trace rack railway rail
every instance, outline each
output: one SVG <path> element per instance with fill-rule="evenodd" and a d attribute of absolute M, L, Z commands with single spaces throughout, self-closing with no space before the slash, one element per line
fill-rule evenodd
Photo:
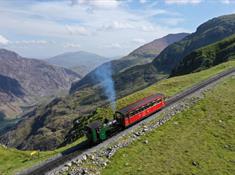
<path fill-rule="evenodd" d="M 118 138 L 123 135 L 125 135 L 141 124 L 141 123 L 146 122 L 156 117 L 156 115 L 160 114 L 161 113 L 167 108 L 186 97 L 189 96 L 203 88 L 213 83 L 214 83 L 223 78 L 231 75 L 235 72 L 235 68 L 231 68 L 231 69 L 225 71 L 214 76 L 195 85 L 190 88 L 189 88 L 182 92 L 177 94 L 166 101 L 166 107 L 161 111 L 155 114 L 154 114 L 132 126 L 126 129 L 121 131 L 112 137 L 106 140 L 99 144 L 92 147 L 91 148 L 86 145 L 88 145 L 86 141 L 83 142 L 78 145 L 67 150 L 49 159 L 44 162 L 24 171 L 23 171 L 17 174 L 20 175 L 41 175 L 51 171 L 57 167 L 75 158 L 81 158 L 84 154 L 88 154 L 114 141 Z"/>

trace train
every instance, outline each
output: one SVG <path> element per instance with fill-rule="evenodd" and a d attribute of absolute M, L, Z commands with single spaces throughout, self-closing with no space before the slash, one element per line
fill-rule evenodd
<path fill-rule="evenodd" d="M 163 94 L 158 93 L 153 95 L 152 95 L 137 101 L 115 112 L 115 113 L 112 120 L 105 119 L 102 123 L 102 121 L 95 121 L 87 125 L 84 129 L 84 133 L 87 137 L 87 141 L 91 144 L 97 144 L 105 140 L 113 135 L 118 131 L 122 130 L 131 126 L 142 120 L 147 117 L 155 113 L 160 110 L 166 106 L 165 97 Z"/>

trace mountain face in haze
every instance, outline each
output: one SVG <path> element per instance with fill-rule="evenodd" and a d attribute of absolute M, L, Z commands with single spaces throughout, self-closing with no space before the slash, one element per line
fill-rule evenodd
<path fill-rule="evenodd" d="M 96 73 L 97 72 L 107 72 L 107 67 L 111 67 L 110 69 L 112 76 L 116 76 L 117 74 L 126 70 L 127 69 L 137 65 L 142 65 L 148 63 L 150 63 L 157 55 L 169 45 L 173 43 L 182 39 L 188 35 L 187 33 L 181 33 L 177 34 L 170 34 L 166 36 L 159 39 L 157 39 L 138 48 L 132 52 L 128 55 L 120 59 L 111 61 L 103 64 L 88 74 L 81 80 L 78 82 L 73 84 L 70 92 L 72 93 L 80 89 L 90 87 L 95 85 L 101 83 L 100 79 L 97 78 Z"/>
<path fill-rule="evenodd" d="M 219 41 L 214 44 L 209 45 L 194 51 L 185 57 L 184 58 L 173 70 L 171 76 L 183 75 L 186 74 L 200 71 L 206 69 L 207 69 L 218 64 L 225 62 L 232 59 L 235 59 L 235 35 L 226 38 L 221 41 Z"/>
<path fill-rule="evenodd" d="M 71 52 L 65 53 L 45 60 L 48 62 L 48 63 L 62 67 L 65 67 L 71 69 L 76 72 L 80 75 L 83 76 L 85 75 L 92 70 L 103 63 L 112 60 L 92 53 L 81 51 L 77 51 L 79 52 Z"/>
<path fill-rule="evenodd" d="M 16 114 L 23 111 L 15 109 L 20 109 L 19 106 L 30 105 L 38 101 L 41 97 L 45 97 L 49 96 L 54 95 L 61 92 L 67 91 L 70 87 L 72 82 L 79 79 L 79 75 L 67 69 L 54 66 L 50 65 L 46 62 L 34 59 L 30 59 L 24 58 L 20 56 L 16 53 L 5 49 L 0 49 L 0 74 L 1 78 L 0 87 L 1 96 L 0 109 L 3 114 L 4 112 L 6 116 L 11 116 L 12 107 L 16 110 Z M 21 104 L 14 104 L 21 98 Z"/>

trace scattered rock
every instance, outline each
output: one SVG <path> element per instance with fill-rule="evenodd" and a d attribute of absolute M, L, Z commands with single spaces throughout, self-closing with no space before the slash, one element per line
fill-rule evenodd
<path fill-rule="evenodd" d="M 65 166 L 64 166 L 61 171 L 63 171 L 64 172 L 69 170 L 69 167 Z"/>
<path fill-rule="evenodd" d="M 87 156 L 85 155 L 83 155 L 82 158 L 84 161 L 87 160 Z"/>
<path fill-rule="evenodd" d="M 150 142 L 147 140 L 145 140 L 144 143 L 147 144 Z"/>
<path fill-rule="evenodd" d="M 106 167 L 107 165 L 106 161 L 105 163 L 104 161 L 102 164 L 103 167 Z"/>
<path fill-rule="evenodd" d="M 195 166 L 199 166 L 199 163 L 195 161 L 192 161 L 192 165 Z"/>
<path fill-rule="evenodd" d="M 136 133 L 134 133 L 136 137 L 137 135 L 137 137 L 141 135 L 140 132 L 135 132 Z"/>
<path fill-rule="evenodd" d="M 178 121 L 177 123 L 175 120 L 174 125 L 178 125 Z"/>
<path fill-rule="evenodd" d="M 93 160 L 95 160 L 95 156 L 94 155 L 90 155 L 90 159 Z"/>
<path fill-rule="evenodd" d="M 72 166 L 72 162 L 70 162 L 66 163 L 66 165 L 67 167 L 71 167 Z"/>
<path fill-rule="evenodd" d="M 143 131 L 143 132 L 147 132 L 149 129 L 148 128 L 144 128 Z"/>

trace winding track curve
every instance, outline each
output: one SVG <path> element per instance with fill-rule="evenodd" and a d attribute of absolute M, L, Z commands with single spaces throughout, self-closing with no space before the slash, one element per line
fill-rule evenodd
<path fill-rule="evenodd" d="M 18 173 L 18 175 L 42 175 L 54 169 L 62 164 L 64 164 L 68 161 L 72 160 L 75 158 L 80 158 L 85 154 L 87 154 L 96 150 L 100 148 L 105 145 L 106 145 L 120 137 L 120 136 L 125 135 L 144 122 L 146 122 L 152 119 L 161 113 L 167 108 L 177 102 L 203 88 L 223 78 L 231 75 L 235 72 L 235 68 L 230 68 L 232 69 L 227 70 L 201 82 L 182 92 L 177 94 L 166 101 L 167 105 L 164 110 L 161 111 L 156 114 L 154 114 L 151 116 L 127 129 L 120 132 L 114 136 L 103 142 L 91 148 L 87 148 L 86 146 L 86 142 L 82 142 L 82 143 L 59 154 L 49 159 L 44 162 L 33 167 L 22 172 Z"/>

